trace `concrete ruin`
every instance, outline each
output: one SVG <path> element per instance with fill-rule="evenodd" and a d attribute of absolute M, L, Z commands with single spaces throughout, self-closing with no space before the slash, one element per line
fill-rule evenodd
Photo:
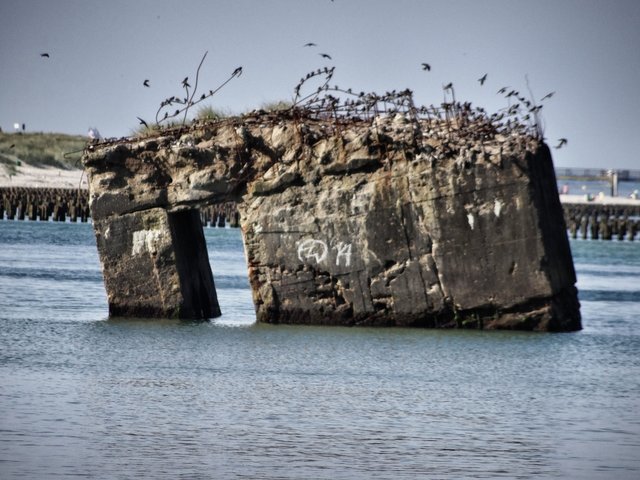
<path fill-rule="evenodd" d="M 254 112 L 247 116 L 165 130 L 146 137 L 93 145 L 82 158 L 90 181 L 91 209 L 111 315 L 207 319 L 220 314 L 197 207 L 218 202 L 237 201 L 257 321 L 271 323 L 468 328 L 570 331 L 581 329 L 575 274 L 549 148 L 543 141 L 520 127 L 502 131 L 486 118 L 466 116 L 463 111 L 444 119 L 415 119 L 403 112 L 364 119 L 319 118 L 294 109 L 278 113 Z"/>

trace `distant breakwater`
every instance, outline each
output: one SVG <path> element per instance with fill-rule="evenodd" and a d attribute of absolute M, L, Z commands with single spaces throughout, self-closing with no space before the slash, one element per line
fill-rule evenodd
<path fill-rule="evenodd" d="M 32 221 L 87 222 L 91 216 L 89 206 L 89 193 L 88 189 L 58 188 L 4 187 L 0 187 L 0 220 L 27 220 Z M 235 202 L 227 202 L 219 204 L 207 206 L 199 210 L 203 226 L 218 227 L 223 228 L 228 224 L 232 227 L 238 227 L 240 219 Z"/>
<path fill-rule="evenodd" d="M 87 222 L 90 216 L 89 209 L 89 194 L 88 189 L 53 188 L 5 187 L 0 189 L 0 219 L 4 218 L 8 220 L 57 221 Z"/>
<path fill-rule="evenodd" d="M 571 238 L 611 240 L 615 239 L 632 241 L 637 237 L 640 230 L 640 206 L 616 205 L 577 204 L 563 203 L 564 216 L 568 231 Z"/>

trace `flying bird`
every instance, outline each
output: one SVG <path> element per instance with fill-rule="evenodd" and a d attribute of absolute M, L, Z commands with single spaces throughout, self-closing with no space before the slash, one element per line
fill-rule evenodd
<path fill-rule="evenodd" d="M 553 92 L 551 92 L 547 94 L 543 97 L 542 96 L 541 101 L 545 101 L 544 100 L 552 97 L 555 93 L 555 91 Z"/>
<path fill-rule="evenodd" d="M 144 127 L 148 128 L 148 125 L 146 121 L 139 117 L 137 117 L 139 121 L 140 124 L 146 126 Z"/>
<path fill-rule="evenodd" d="M 482 77 L 478 79 L 479 82 L 481 86 L 484 84 L 487 78 L 487 74 L 485 73 Z"/>
<path fill-rule="evenodd" d="M 146 87 L 150 87 L 149 80 L 147 79 L 145 79 L 143 83 L 144 86 Z"/>
<path fill-rule="evenodd" d="M 50 57 L 49 53 L 41 53 L 40 56 L 46 58 L 50 58 Z"/>
<path fill-rule="evenodd" d="M 303 47 L 307 47 L 318 46 L 314 43 L 312 42 L 308 42 L 310 43 L 305 43 L 307 44 L 303 45 Z"/>
<path fill-rule="evenodd" d="M 324 58 L 326 58 L 330 60 L 333 58 L 328 54 L 324 53 L 320 53 L 319 55 Z"/>
<path fill-rule="evenodd" d="M 496 93 L 501 94 L 507 93 L 506 92 L 509 87 L 503 87 Z"/>
<path fill-rule="evenodd" d="M 422 63 L 421 66 L 422 64 L 422 69 L 428 71 L 432 70 L 431 69 L 431 68 L 430 64 L 426 63 Z"/>
<path fill-rule="evenodd" d="M 233 71 L 232 76 L 240 76 L 242 74 L 243 68 L 241 65 L 240 67 L 238 67 Z"/>
<path fill-rule="evenodd" d="M 558 149 L 567 144 L 568 142 L 569 141 L 565 138 L 560 138 L 558 141 L 558 145 L 555 146 L 556 149 Z"/>

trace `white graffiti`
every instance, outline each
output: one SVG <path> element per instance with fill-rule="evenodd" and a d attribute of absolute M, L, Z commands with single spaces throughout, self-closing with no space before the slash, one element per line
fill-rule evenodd
<path fill-rule="evenodd" d="M 156 253 L 163 237 L 163 232 L 160 230 L 142 230 L 133 232 L 132 250 L 131 255 L 134 256 L 147 252 L 152 254 Z"/>
<path fill-rule="evenodd" d="M 467 218 L 469 225 L 472 231 L 474 229 L 475 221 L 474 215 L 472 213 L 468 213 Z"/>
<path fill-rule="evenodd" d="M 313 258 L 317 264 L 326 259 L 328 252 L 328 248 L 325 242 L 313 239 L 309 239 L 300 243 L 297 250 L 299 259 L 301 262 L 305 262 Z"/>
<path fill-rule="evenodd" d="M 337 249 L 336 264 L 338 266 L 340 266 L 340 262 L 341 258 L 344 258 L 345 266 L 350 267 L 352 245 L 347 243 L 339 242 L 335 248 Z"/>
<path fill-rule="evenodd" d="M 349 267 L 351 264 L 352 244 L 343 242 L 339 242 L 330 249 L 325 241 L 313 239 L 308 239 L 299 243 L 297 250 L 298 259 L 303 263 L 314 262 L 317 264 L 327 260 L 330 250 L 336 250 L 336 255 L 335 262 L 337 266 L 344 266 Z"/>
<path fill-rule="evenodd" d="M 496 217 L 499 217 L 503 206 L 504 205 L 500 200 L 496 199 L 495 198 L 494 207 L 494 213 Z"/>

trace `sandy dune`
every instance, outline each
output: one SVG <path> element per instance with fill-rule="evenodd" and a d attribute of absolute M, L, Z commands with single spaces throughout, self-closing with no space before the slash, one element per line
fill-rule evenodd
<path fill-rule="evenodd" d="M 68 170 L 50 167 L 40 168 L 24 163 L 16 168 L 17 174 L 10 176 L 4 165 L 0 165 L 0 187 L 17 187 L 66 188 L 88 188 L 86 174 L 80 169 Z"/>

